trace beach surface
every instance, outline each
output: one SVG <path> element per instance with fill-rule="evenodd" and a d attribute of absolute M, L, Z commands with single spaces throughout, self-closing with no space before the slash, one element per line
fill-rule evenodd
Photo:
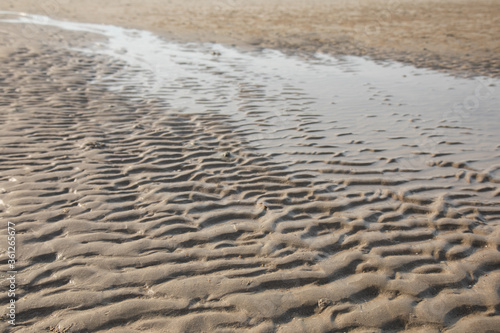
<path fill-rule="evenodd" d="M 72 4 L 62 1 L 37 3 L 30 1 L 2 2 L 0 9 L 39 13 L 61 19 L 1 12 L 0 17 L 0 186 L 1 256 L 0 330 L 10 332 L 496 332 L 500 326 L 500 187 L 499 81 L 493 40 L 475 49 L 472 44 L 496 30 L 493 2 L 439 2 L 423 1 L 418 5 L 431 21 L 437 13 L 458 15 L 457 7 L 483 17 L 473 40 L 467 40 L 469 15 L 450 28 L 451 21 L 440 20 L 437 26 L 467 42 L 441 44 L 442 34 L 430 34 L 427 52 L 417 50 L 423 41 L 394 30 L 397 40 L 381 25 L 385 40 L 330 32 L 353 23 L 327 24 L 326 7 L 336 15 L 337 2 L 314 1 L 306 8 L 297 0 L 285 8 L 279 1 L 242 3 L 235 1 L 207 2 L 188 1 L 152 2 L 116 1 L 114 9 L 90 0 Z M 407 61 L 423 68 L 346 56 L 330 58 L 329 54 L 363 54 L 391 61 L 405 53 Z M 166 41 L 146 31 L 74 22 L 106 23 L 149 30 L 171 39 Z M 395 6 L 410 11 L 410 2 L 372 2 L 369 6 Z M 7 246 L 7 225 L 15 227 L 15 250 Z M 279 11 L 302 28 L 293 28 L 288 21 L 276 22 Z M 359 0 L 350 10 L 360 13 L 369 5 Z M 414 37 L 425 32 L 414 26 L 404 31 Z M 10 252 L 15 254 L 14 267 L 6 261 Z M 259 50 L 267 45 L 286 52 Z M 475 78 L 461 78 L 454 74 L 474 74 Z M 446 75 L 428 68 L 447 69 Z M 318 41 L 306 31 L 322 35 Z M 15 311 L 6 307 L 15 299 Z M 16 298 L 7 293 L 14 287 Z"/>
<path fill-rule="evenodd" d="M 109 24 L 152 31 L 168 38 L 183 41 L 216 42 L 241 46 L 275 48 L 291 52 L 323 52 L 333 54 L 365 55 L 378 59 L 388 59 L 407 62 L 418 66 L 448 71 L 453 70 L 464 75 L 480 74 L 490 76 L 498 76 L 500 71 L 500 7 L 496 0 L 424 0 L 420 1 L 400 0 L 313 0 L 309 1 L 289 0 L 212 0 L 208 1 L 184 0 L 116 0 L 105 4 L 97 0 L 89 0 L 74 2 L 67 0 L 4 0 L 0 5 L 0 10 L 5 10 L 38 14 L 75 21 Z"/>

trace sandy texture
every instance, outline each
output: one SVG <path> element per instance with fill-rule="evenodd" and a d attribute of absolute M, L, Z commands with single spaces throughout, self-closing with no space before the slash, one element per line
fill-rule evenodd
<path fill-rule="evenodd" d="M 0 218 L 16 223 L 18 250 L 18 322 L 13 331 L 28 332 L 236 332 L 326 332 L 339 331 L 362 332 L 414 331 L 488 332 L 499 328 L 500 255 L 498 145 L 492 133 L 476 128 L 429 122 L 416 127 L 418 137 L 440 137 L 427 166 L 411 167 L 397 164 L 413 141 L 397 123 L 422 121 L 407 114 L 367 115 L 385 140 L 377 141 L 369 134 L 356 136 L 346 121 L 331 124 L 339 139 L 329 145 L 315 145 L 322 140 L 311 113 L 306 112 L 309 100 L 297 90 L 283 91 L 282 97 L 292 102 L 306 144 L 301 151 L 264 154 L 245 138 L 251 137 L 253 118 L 266 127 L 265 112 L 256 106 L 265 101 L 262 86 L 241 86 L 239 97 L 240 111 L 246 113 L 246 122 L 232 122 L 231 117 L 211 112 L 181 114 L 171 109 L 167 100 L 136 95 L 127 65 L 105 57 L 78 53 L 56 46 L 63 35 L 44 28 L 33 39 L 33 48 L 22 48 L 1 59 L 0 89 Z M 223 91 L 222 87 L 198 85 L 193 72 L 164 94 Z M 197 100 L 214 110 L 227 102 L 219 94 L 214 101 Z M 90 37 L 67 34 L 63 41 L 86 42 Z M 123 86 L 121 93 L 112 93 L 108 88 Z M 482 144 L 496 142 L 485 154 Z M 1 320 L 2 331 L 10 331 L 5 320 Z M 483 135 L 482 143 L 476 147 L 474 138 Z M 6 293 L 2 293 L 0 303 L 7 304 Z"/>
<path fill-rule="evenodd" d="M 104 3 L 97 0 L 74 1 L 62 0 L 5 0 L 0 3 L 0 10 L 24 11 L 54 17 L 87 22 L 111 24 L 151 30 L 167 37 L 187 41 L 213 41 L 231 44 L 268 47 L 295 52 L 311 52 L 320 51 L 335 54 L 368 55 L 378 59 L 390 59 L 407 62 L 420 66 L 463 73 L 496 76 L 500 75 L 500 7 L 495 0 L 468 1 L 462 0 L 353 0 L 313 0 L 309 1 L 289 0 L 213 0 L 209 1 L 181 0 L 160 1 L 156 0 L 117 0 Z"/>
<path fill-rule="evenodd" d="M 476 122 L 434 118 L 404 112 L 405 105 L 397 106 L 395 98 L 372 86 L 366 85 L 380 108 L 358 110 L 362 117 L 355 118 L 332 107 L 340 115 L 325 125 L 310 107 L 311 98 L 292 85 L 272 97 L 265 88 L 277 78 L 263 76 L 260 86 L 239 82 L 237 99 L 227 98 L 225 87 L 203 81 L 197 75 L 203 70 L 231 78 L 234 73 L 184 62 L 188 73 L 170 86 L 162 86 L 156 96 L 138 95 L 137 69 L 109 57 L 69 50 L 67 46 L 84 45 L 98 36 L 64 32 L 52 28 L 2 24 L 3 38 L 12 44 L 2 49 L 0 60 L 0 218 L 3 238 L 7 220 L 17 224 L 17 325 L 13 328 L 7 324 L 7 264 L 0 265 L 2 332 L 372 332 L 496 332 L 500 326 L 500 164 L 498 132 L 485 118 Z M 293 122 L 284 122 L 285 128 L 267 137 L 266 127 L 285 118 L 276 117 L 268 110 L 283 102 Z M 238 104 L 239 120 L 217 111 L 233 102 Z M 172 107 L 171 98 L 196 101 L 182 112 Z M 293 151 L 279 151 L 285 135 L 287 140 L 297 144 Z M 407 156 L 425 156 L 417 164 L 403 164 Z M 481 96 L 499 88 L 494 84 L 480 87 Z M 415 143 L 417 139 L 435 144 L 422 150 Z M 129 20 L 116 12 L 112 22 Z M 326 139 L 323 132 L 334 133 L 335 140 Z M 148 6 L 129 10 L 138 15 Z M 230 63 L 229 69 L 239 71 L 237 64 Z M 215 55 L 216 61 L 232 61 Z M 108 20 L 104 14 L 93 19 Z"/>

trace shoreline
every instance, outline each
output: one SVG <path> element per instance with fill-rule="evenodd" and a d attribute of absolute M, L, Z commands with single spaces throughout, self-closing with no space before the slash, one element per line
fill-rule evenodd
<path fill-rule="evenodd" d="M 166 6 L 157 0 L 147 0 L 139 2 L 132 0 L 118 0 L 113 5 L 103 6 L 96 0 L 91 0 L 80 3 L 58 0 L 40 4 L 33 0 L 6 0 L 0 6 L 0 10 L 20 11 L 73 21 L 111 24 L 150 31 L 169 39 L 180 42 L 213 42 L 245 48 L 270 48 L 286 52 L 311 54 L 319 52 L 335 55 L 365 56 L 375 60 L 390 60 L 459 75 L 472 76 L 481 75 L 493 77 L 500 77 L 500 41 L 491 37 L 500 35 L 500 25 L 495 18 L 500 17 L 500 7 L 490 0 L 475 2 L 459 0 L 426 0 L 416 4 L 406 0 L 394 1 L 381 0 L 367 1 L 339 1 L 315 0 L 305 5 L 299 1 L 274 0 L 270 1 L 257 0 L 245 3 L 238 0 L 215 0 L 203 2 L 172 0 Z"/>

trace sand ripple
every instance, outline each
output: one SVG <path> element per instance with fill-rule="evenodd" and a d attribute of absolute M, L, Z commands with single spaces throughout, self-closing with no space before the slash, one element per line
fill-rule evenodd
<path fill-rule="evenodd" d="M 2 60 L 0 78 L 0 219 L 15 222 L 18 228 L 19 274 L 18 331 L 105 332 L 121 327 L 120 332 L 136 331 L 189 332 L 272 332 L 391 331 L 407 330 L 437 331 L 444 328 L 459 332 L 496 331 L 500 322 L 500 227 L 500 204 L 498 150 L 488 156 L 464 151 L 474 146 L 465 133 L 476 129 L 450 128 L 436 122 L 416 130 L 427 138 L 439 131 L 438 151 L 412 151 L 410 133 L 376 131 L 369 141 L 357 134 L 356 127 L 336 128 L 338 141 L 322 140 L 324 131 L 335 131 L 336 123 L 316 133 L 317 118 L 297 115 L 297 128 L 305 136 L 291 139 L 303 150 L 283 151 L 266 136 L 260 137 L 268 149 L 256 149 L 254 127 L 218 113 L 179 113 L 157 99 L 126 98 L 105 88 L 127 74 L 122 63 L 103 57 L 43 48 L 37 52 L 23 49 Z M 242 87 L 239 108 L 254 122 L 265 94 L 256 87 Z M 407 153 L 411 156 L 425 155 L 427 163 L 401 163 Z M 289 98 L 296 98 L 302 107 L 308 103 L 296 90 Z M 105 84 L 92 82 L 98 73 L 108 78 Z M 396 113 L 391 121 L 407 121 L 408 116 Z M 7 304 L 7 293 L 0 294 L 0 303 Z M 178 85 L 193 88 L 188 79 Z"/>

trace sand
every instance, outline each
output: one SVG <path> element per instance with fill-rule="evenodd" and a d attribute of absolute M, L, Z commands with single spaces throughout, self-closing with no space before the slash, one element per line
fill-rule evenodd
<path fill-rule="evenodd" d="M 406 62 L 418 66 L 448 71 L 452 70 L 463 75 L 476 75 L 498 76 L 500 72 L 500 21 L 500 7 L 496 0 L 471 1 L 467 0 L 313 0 L 309 1 L 289 0 L 213 0 L 209 1 L 183 0 L 117 0 L 105 5 L 99 0 L 88 0 L 75 2 L 67 0 L 4 0 L 0 5 L 0 10 L 22 11 L 76 21 L 110 24 L 153 31 L 170 39 L 185 41 L 210 41 L 248 47 L 269 47 L 292 52 L 323 52 L 334 54 L 366 55 L 378 59 L 389 59 Z"/>
<path fill-rule="evenodd" d="M 273 74 L 259 76 L 260 85 L 242 80 L 252 69 L 230 57 L 227 49 L 207 55 L 214 68 L 179 59 L 177 64 L 188 69 L 173 86 L 160 85 L 147 94 L 141 92 L 140 70 L 116 58 L 95 52 L 83 53 L 70 47 L 89 49 L 104 38 L 98 34 L 62 31 L 58 28 L 1 23 L 5 44 L 0 54 L 0 219 L 4 231 L 7 221 L 16 223 L 17 288 L 16 327 L 9 326 L 6 306 L 2 306 L 0 328 L 6 332 L 392 332 L 498 332 L 500 304 L 500 154 L 497 107 L 498 80 L 471 81 L 470 96 L 482 97 L 475 114 L 441 117 L 439 99 L 420 105 L 416 101 L 430 97 L 416 85 L 416 100 L 390 95 L 373 83 L 350 97 L 333 95 L 331 107 L 340 112 L 323 119 L 311 95 L 291 81 L 275 96 L 269 87 L 288 80 Z M 92 0 L 71 8 L 62 2 L 56 17 L 139 26 L 143 10 L 158 15 L 153 3 L 106 17 L 107 9 L 94 16 Z M 229 37 L 223 32 L 205 32 L 169 23 L 179 31 L 179 40 L 208 40 Z M 454 71 L 465 65 L 476 74 L 486 71 L 478 50 L 470 63 L 459 56 Z M 300 34 L 297 40 L 279 38 L 292 49 L 312 50 Z M 398 80 L 435 76 L 404 67 Z M 359 96 L 371 98 L 366 107 L 344 111 Z M 436 75 L 455 90 L 467 82 Z M 231 76 L 237 79 L 237 99 L 227 93 Z M 356 70 L 348 61 L 342 66 L 346 82 Z M 345 53 L 360 51 L 353 40 L 345 38 Z M 218 85 L 203 81 L 208 73 L 223 77 Z M 233 39 L 241 42 L 251 35 L 235 28 Z M 1 304 L 8 304 L 7 283 L 2 283 Z M 226 0 L 220 11 L 237 10 Z M 408 47 L 399 46 L 416 60 L 419 56 Z M 442 50 L 449 55 L 462 49 L 450 46 Z M 287 114 L 276 115 L 275 108 L 287 106 Z M 4 260 L 0 272 L 5 279 L 9 270 Z M 216 62 L 229 68 L 219 74 Z M 18 10 L 29 2 L 11 3 Z M 383 45 L 371 55 L 384 55 Z M 263 41 L 251 44 L 271 43 L 262 31 Z M 30 28 L 24 38 L 13 38 Z M 200 24 L 213 22 L 206 15 Z M 423 65 L 433 67 L 430 59 Z"/>

